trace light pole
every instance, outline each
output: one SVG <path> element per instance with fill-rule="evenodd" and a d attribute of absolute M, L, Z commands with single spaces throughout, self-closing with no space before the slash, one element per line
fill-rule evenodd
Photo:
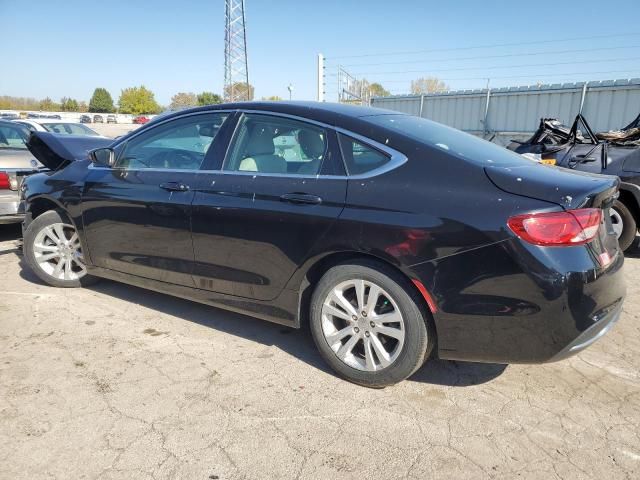
<path fill-rule="evenodd" d="M 292 84 L 290 83 L 287 88 L 289 92 L 289 98 L 290 102 L 292 100 L 292 96 L 293 88 Z"/>

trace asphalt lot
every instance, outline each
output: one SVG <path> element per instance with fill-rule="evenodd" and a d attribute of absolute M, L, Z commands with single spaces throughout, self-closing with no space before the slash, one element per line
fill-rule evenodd
<path fill-rule="evenodd" d="M 308 334 L 145 290 L 106 281 L 88 289 L 55 289 L 39 283 L 34 275 L 22 269 L 17 240 L 19 229 L 0 225 L 0 479 L 205 479 L 426 478 L 640 479 L 640 251 L 627 257 L 626 268 L 629 294 L 621 320 L 609 334 L 577 357 L 555 364 L 524 366 L 432 361 L 404 383 L 384 390 L 369 390 L 338 379 L 323 364 Z"/>
<path fill-rule="evenodd" d="M 97 123 L 93 123 L 91 124 L 87 124 L 87 126 L 102 135 L 113 138 L 124 135 L 125 134 L 140 127 L 142 125 L 134 124 L 125 124 L 121 123 L 119 124 Z"/>

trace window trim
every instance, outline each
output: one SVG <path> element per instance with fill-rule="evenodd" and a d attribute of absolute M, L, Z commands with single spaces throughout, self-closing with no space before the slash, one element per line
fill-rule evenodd
<path fill-rule="evenodd" d="M 330 130 L 338 134 L 343 134 L 356 140 L 388 156 L 391 159 L 383 165 L 379 167 L 362 174 L 353 175 L 349 175 L 339 141 L 338 142 L 339 153 L 346 175 L 302 175 L 293 173 L 281 174 L 269 174 L 257 172 L 250 172 L 226 171 L 221 169 L 220 173 L 244 175 L 251 175 L 304 178 L 351 179 L 357 180 L 371 178 L 388 172 L 401 166 L 408 161 L 408 158 L 400 152 L 376 141 L 343 128 L 331 125 L 315 120 L 284 113 L 265 110 L 245 109 L 238 109 L 237 111 L 242 114 L 247 113 L 253 113 L 266 115 L 277 116 L 308 123 Z M 232 141 L 230 141 L 228 145 L 222 167 L 223 168 L 226 163 Z M 237 128 L 240 123 L 240 119 L 238 119 L 232 136 L 232 140 L 235 138 Z"/>
<path fill-rule="evenodd" d="M 213 173 L 231 175 L 276 177 L 314 179 L 352 179 L 356 180 L 372 178 L 389 172 L 405 164 L 408 160 L 407 156 L 396 150 L 369 138 L 346 129 L 303 117 L 275 111 L 237 108 L 239 109 L 213 109 L 185 114 L 159 121 L 150 128 L 146 128 L 112 144 L 111 148 L 115 149 L 126 143 L 137 136 L 147 132 L 165 123 L 191 116 L 215 113 L 228 113 L 229 117 L 226 121 L 234 120 L 235 124 L 229 141 L 225 147 L 225 154 L 219 169 L 128 169 L 125 171 L 139 171 L 190 172 Z M 224 170 L 232 143 L 240 122 L 240 118 L 234 119 L 234 114 L 241 115 L 245 113 L 251 113 L 281 117 L 315 125 L 334 132 L 334 134 L 342 134 L 381 152 L 389 156 L 390 160 L 382 166 L 361 174 L 349 175 L 338 138 L 338 152 L 346 175 L 303 175 L 295 173 L 277 174 L 254 172 L 245 172 Z M 92 163 L 88 168 L 92 169 L 115 170 L 126 170 L 122 168 L 97 166 Z"/>
<path fill-rule="evenodd" d="M 175 120 L 180 120 L 198 115 L 210 114 L 227 113 L 228 115 L 225 123 L 232 117 L 235 111 L 232 109 L 221 109 L 219 110 L 212 110 L 193 112 L 159 121 L 151 127 L 138 132 L 133 133 L 132 135 L 112 144 L 109 148 L 116 149 L 125 146 L 133 139 L 140 135 L 144 134 L 153 130 L 162 125 Z M 101 169 L 132 172 L 215 172 L 218 170 L 190 169 L 175 169 L 153 168 L 129 168 L 117 166 L 109 167 L 96 166 L 92 162 L 89 166 L 90 169 Z M 206 151 L 201 167 L 206 163 L 208 151 Z"/>

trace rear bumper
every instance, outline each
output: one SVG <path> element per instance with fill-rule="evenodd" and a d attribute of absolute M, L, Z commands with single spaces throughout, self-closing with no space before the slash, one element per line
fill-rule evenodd
<path fill-rule="evenodd" d="M 0 196 L 0 224 L 18 223 L 22 221 L 25 215 L 19 212 L 19 207 L 20 203 L 19 198 L 19 192 L 12 192 L 8 195 L 4 195 Z"/>
<path fill-rule="evenodd" d="M 437 338 L 437 351 L 440 358 L 456 360 L 503 363 L 542 363 L 559 360 L 578 353 L 606 334 L 619 318 L 626 291 L 623 273 L 624 256 L 619 251 L 605 268 L 598 265 L 597 256 L 588 246 L 561 248 L 524 247 L 516 242 L 507 241 L 423 265 L 415 272 L 433 296 L 438 308 L 434 316 Z"/>
<path fill-rule="evenodd" d="M 562 360 L 579 353 L 594 343 L 608 332 L 618 320 L 622 312 L 623 301 L 622 299 L 613 305 L 603 310 L 592 317 L 593 325 L 583 332 L 573 341 L 552 358 L 548 361 L 553 362 Z"/>

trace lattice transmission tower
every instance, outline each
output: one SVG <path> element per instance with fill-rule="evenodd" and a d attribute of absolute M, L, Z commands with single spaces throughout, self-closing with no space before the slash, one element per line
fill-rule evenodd
<path fill-rule="evenodd" d="M 227 102 L 251 100 L 251 95 L 248 74 L 248 69 L 246 39 L 245 12 L 245 4 L 244 0 L 225 0 L 225 68 L 224 91 L 224 98 Z"/>

